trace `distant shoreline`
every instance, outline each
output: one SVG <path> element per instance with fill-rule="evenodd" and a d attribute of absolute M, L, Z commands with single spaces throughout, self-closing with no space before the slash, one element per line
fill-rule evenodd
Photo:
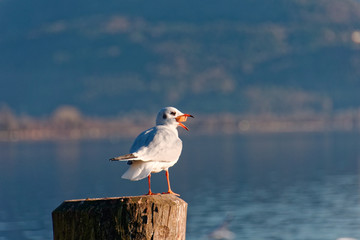
<path fill-rule="evenodd" d="M 233 135 L 257 133 L 326 132 L 360 132 L 360 110 L 348 110 L 339 112 L 332 114 L 323 114 L 307 113 L 287 115 L 263 114 L 253 115 L 249 114 L 245 115 L 236 115 L 227 113 L 223 113 L 197 116 L 186 123 L 192 134 L 201 135 Z M 45 119 L 29 118 L 23 119 L 14 117 L 8 121 L 7 126 L 2 124 L 0 130 L 0 142 L 29 141 L 64 140 L 108 139 L 111 138 L 133 138 L 146 129 L 153 126 L 152 116 L 147 116 L 139 116 L 135 119 L 127 118 L 93 118 L 85 117 L 56 119 L 52 118 Z"/>

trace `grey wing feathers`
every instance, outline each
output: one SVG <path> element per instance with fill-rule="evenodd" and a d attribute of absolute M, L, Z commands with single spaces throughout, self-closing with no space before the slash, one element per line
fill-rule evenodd
<path fill-rule="evenodd" d="M 145 147 L 149 145 L 149 144 L 153 139 L 155 135 L 156 131 L 156 129 L 155 128 L 151 128 L 145 131 L 140 134 L 139 135 L 135 140 L 130 150 L 131 153 L 137 152 L 141 147 Z"/>
<path fill-rule="evenodd" d="M 182 148 L 182 143 L 180 139 L 175 135 L 173 131 L 168 130 L 165 128 L 157 127 L 153 127 L 141 133 L 135 140 L 130 150 L 131 153 L 125 155 L 110 159 L 112 161 L 131 161 L 130 163 L 133 161 L 139 160 L 147 162 L 147 161 L 168 162 L 177 161 L 180 155 Z"/>
<path fill-rule="evenodd" d="M 135 140 L 130 150 L 132 153 L 128 154 L 113 158 L 109 159 L 111 161 L 119 161 L 136 160 L 140 160 L 137 155 L 132 154 L 135 152 L 141 147 L 143 146 L 147 146 L 151 140 L 152 140 L 153 136 L 152 134 L 148 134 L 154 131 L 154 128 L 151 128 L 141 133 Z"/>
<path fill-rule="evenodd" d="M 134 154 L 130 153 L 132 154 L 128 154 L 124 155 L 109 159 L 111 161 L 125 161 L 133 159 L 136 159 L 137 158 Z"/>
<path fill-rule="evenodd" d="M 180 139 L 175 135 L 173 131 L 168 130 L 160 127 L 151 128 L 143 134 L 142 133 L 134 144 L 131 150 L 137 157 L 143 161 L 149 161 L 166 162 L 177 161 L 180 155 L 182 147 L 182 143 Z"/>

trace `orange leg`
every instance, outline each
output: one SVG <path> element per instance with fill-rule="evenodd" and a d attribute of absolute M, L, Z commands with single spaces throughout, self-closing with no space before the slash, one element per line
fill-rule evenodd
<path fill-rule="evenodd" d="M 153 193 L 151 190 L 151 173 L 150 175 L 149 173 L 148 178 L 149 192 L 145 195 L 159 195 L 159 193 Z"/>
<path fill-rule="evenodd" d="M 169 173 L 167 169 L 165 173 L 167 180 L 168 188 L 168 192 L 164 192 L 163 194 L 174 194 L 172 195 L 180 196 L 179 194 L 175 193 L 171 190 L 169 177 Z"/>

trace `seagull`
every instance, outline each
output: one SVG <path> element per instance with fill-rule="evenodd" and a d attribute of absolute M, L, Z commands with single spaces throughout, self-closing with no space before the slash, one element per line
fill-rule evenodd
<path fill-rule="evenodd" d="M 161 109 L 157 115 L 156 122 L 156 126 L 144 131 L 137 136 L 130 150 L 130 153 L 110 159 L 110 161 L 127 161 L 127 163 L 130 167 L 122 176 L 122 178 L 137 181 L 147 177 L 149 190 L 146 195 L 158 195 L 151 191 L 151 173 L 157 173 L 163 170 L 165 171 L 168 187 L 168 191 L 162 194 L 173 194 L 177 196 L 181 196 L 179 194 L 175 193 L 171 190 L 169 178 L 169 173 L 168 169 L 174 165 L 179 159 L 182 149 L 182 142 L 178 135 L 177 127 L 180 126 L 188 131 L 189 129 L 183 124 L 189 116 L 193 118 L 193 116 L 189 114 L 185 114 L 173 107 L 166 107 Z"/>

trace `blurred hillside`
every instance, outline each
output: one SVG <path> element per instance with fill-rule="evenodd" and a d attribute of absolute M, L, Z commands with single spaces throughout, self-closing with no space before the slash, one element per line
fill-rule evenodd
<path fill-rule="evenodd" d="M 46 116 L 62 105 L 73 105 L 85 115 L 96 116 L 114 116 L 131 111 L 157 112 L 163 106 L 174 105 L 185 111 L 206 113 L 227 112 L 242 114 L 268 114 L 330 113 L 342 109 L 352 109 L 360 107 L 360 2 L 353 0 L 261 0 L 223 1 L 209 0 L 205 2 L 185 0 L 180 2 L 165 1 L 115 0 L 105 2 L 92 0 L 69 1 L 23 0 L 0 0 L 0 103 L 5 103 L 17 114 L 36 116 Z"/>

